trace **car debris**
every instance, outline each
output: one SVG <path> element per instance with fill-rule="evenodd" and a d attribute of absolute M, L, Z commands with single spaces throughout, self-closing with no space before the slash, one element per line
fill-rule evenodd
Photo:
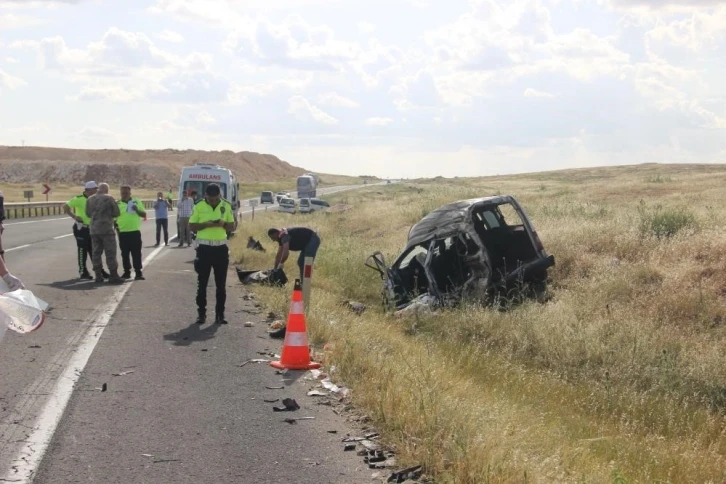
<path fill-rule="evenodd" d="M 360 315 L 366 310 L 366 306 L 362 303 L 355 301 L 349 300 L 344 302 L 340 304 L 345 308 L 346 308 L 358 315 Z"/>
<path fill-rule="evenodd" d="M 236 268 L 237 275 L 241 283 L 246 285 L 253 284 L 257 284 L 275 286 L 284 286 L 289 281 L 285 273 L 282 269 L 258 270 L 243 270 Z"/>
<path fill-rule="evenodd" d="M 523 208 L 513 196 L 503 195 L 457 201 L 443 206 L 429 213 L 410 229 L 405 247 L 389 268 L 381 252 L 374 252 L 364 264 L 379 273 L 383 281 L 382 293 L 384 309 L 400 311 L 415 303 L 415 309 L 455 306 L 465 298 L 486 303 L 491 302 L 495 293 L 526 285 L 542 290 L 546 286 L 548 268 L 555 264 L 554 256 L 547 253 L 531 221 Z"/>
<path fill-rule="evenodd" d="M 263 252 L 266 252 L 266 249 L 262 246 L 261 242 L 255 239 L 251 236 L 249 236 L 247 244 L 247 248 L 250 249 Z"/>

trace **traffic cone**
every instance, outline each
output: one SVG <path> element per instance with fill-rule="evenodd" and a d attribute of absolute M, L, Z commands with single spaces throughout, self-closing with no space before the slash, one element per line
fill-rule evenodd
<path fill-rule="evenodd" d="M 301 281 L 297 278 L 295 281 L 291 304 L 286 327 L 286 331 L 280 360 L 271 362 L 270 365 L 276 368 L 281 369 L 303 370 L 316 369 L 321 367 L 320 363 L 311 362 L 308 344 L 308 339 L 306 327 Z"/>

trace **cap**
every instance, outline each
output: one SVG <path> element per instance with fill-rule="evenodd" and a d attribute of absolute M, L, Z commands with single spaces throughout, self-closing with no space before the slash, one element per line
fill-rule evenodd
<path fill-rule="evenodd" d="M 85 184 L 85 189 L 91 189 L 98 188 L 98 186 L 95 181 L 90 181 Z"/>

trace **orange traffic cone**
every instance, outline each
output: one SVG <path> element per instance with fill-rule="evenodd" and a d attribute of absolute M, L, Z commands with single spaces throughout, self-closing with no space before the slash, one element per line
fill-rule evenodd
<path fill-rule="evenodd" d="M 283 346 L 280 361 L 274 361 L 269 364 L 279 369 L 305 370 L 312 369 L 316 369 L 321 367 L 320 363 L 311 362 L 310 359 L 304 309 L 301 281 L 296 278 L 293 292 L 291 305 L 288 318 Z"/>

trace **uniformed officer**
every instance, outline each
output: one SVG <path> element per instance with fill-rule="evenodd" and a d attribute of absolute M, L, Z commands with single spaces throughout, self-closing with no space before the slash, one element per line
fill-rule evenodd
<path fill-rule="evenodd" d="M 142 273 L 142 243 L 141 230 L 142 218 L 147 216 L 142 202 L 131 194 L 131 188 L 128 184 L 120 187 L 121 199 L 117 201 L 121 215 L 116 220 L 116 227 L 119 237 L 119 245 L 121 252 L 122 264 L 124 272 L 121 276 L 124 279 L 130 279 L 131 275 L 132 260 L 135 273 L 135 280 L 143 280 L 145 279 Z"/>
<path fill-rule="evenodd" d="M 195 204 L 189 223 L 190 229 L 196 232 L 196 257 L 194 262 L 195 270 L 198 275 L 198 286 L 196 300 L 198 308 L 198 315 L 197 324 L 204 324 L 206 320 L 206 309 L 207 301 L 206 294 L 207 286 L 211 271 L 213 268 L 216 291 L 215 324 L 227 324 L 224 315 L 226 299 L 226 284 L 229 256 L 227 232 L 234 229 L 234 221 L 232 209 L 230 203 L 222 199 L 219 185 L 212 183 L 207 186 L 205 192 L 205 199 Z"/>
<path fill-rule="evenodd" d="M 87 260 L 92 254 L 92 244 L 89 226 L 91 221 L 86 212 L 86 206 L 88 198 L 97 192 L 98 186 L 95 181 L 90 181 L 85 184 L 84 191 L 81 195 L 74 197 L 65 204 L 63 208 L 65 213 L 76 222 L 73 226 L 73 233 L 75 237 L 77 245 L 79 274 L 81 279 L 93 280 L 94 278 L 88 270 L 87 264 Z M 106 271 L 102 269 L 102 277 L 107 279 L 111 276 Z"/>

